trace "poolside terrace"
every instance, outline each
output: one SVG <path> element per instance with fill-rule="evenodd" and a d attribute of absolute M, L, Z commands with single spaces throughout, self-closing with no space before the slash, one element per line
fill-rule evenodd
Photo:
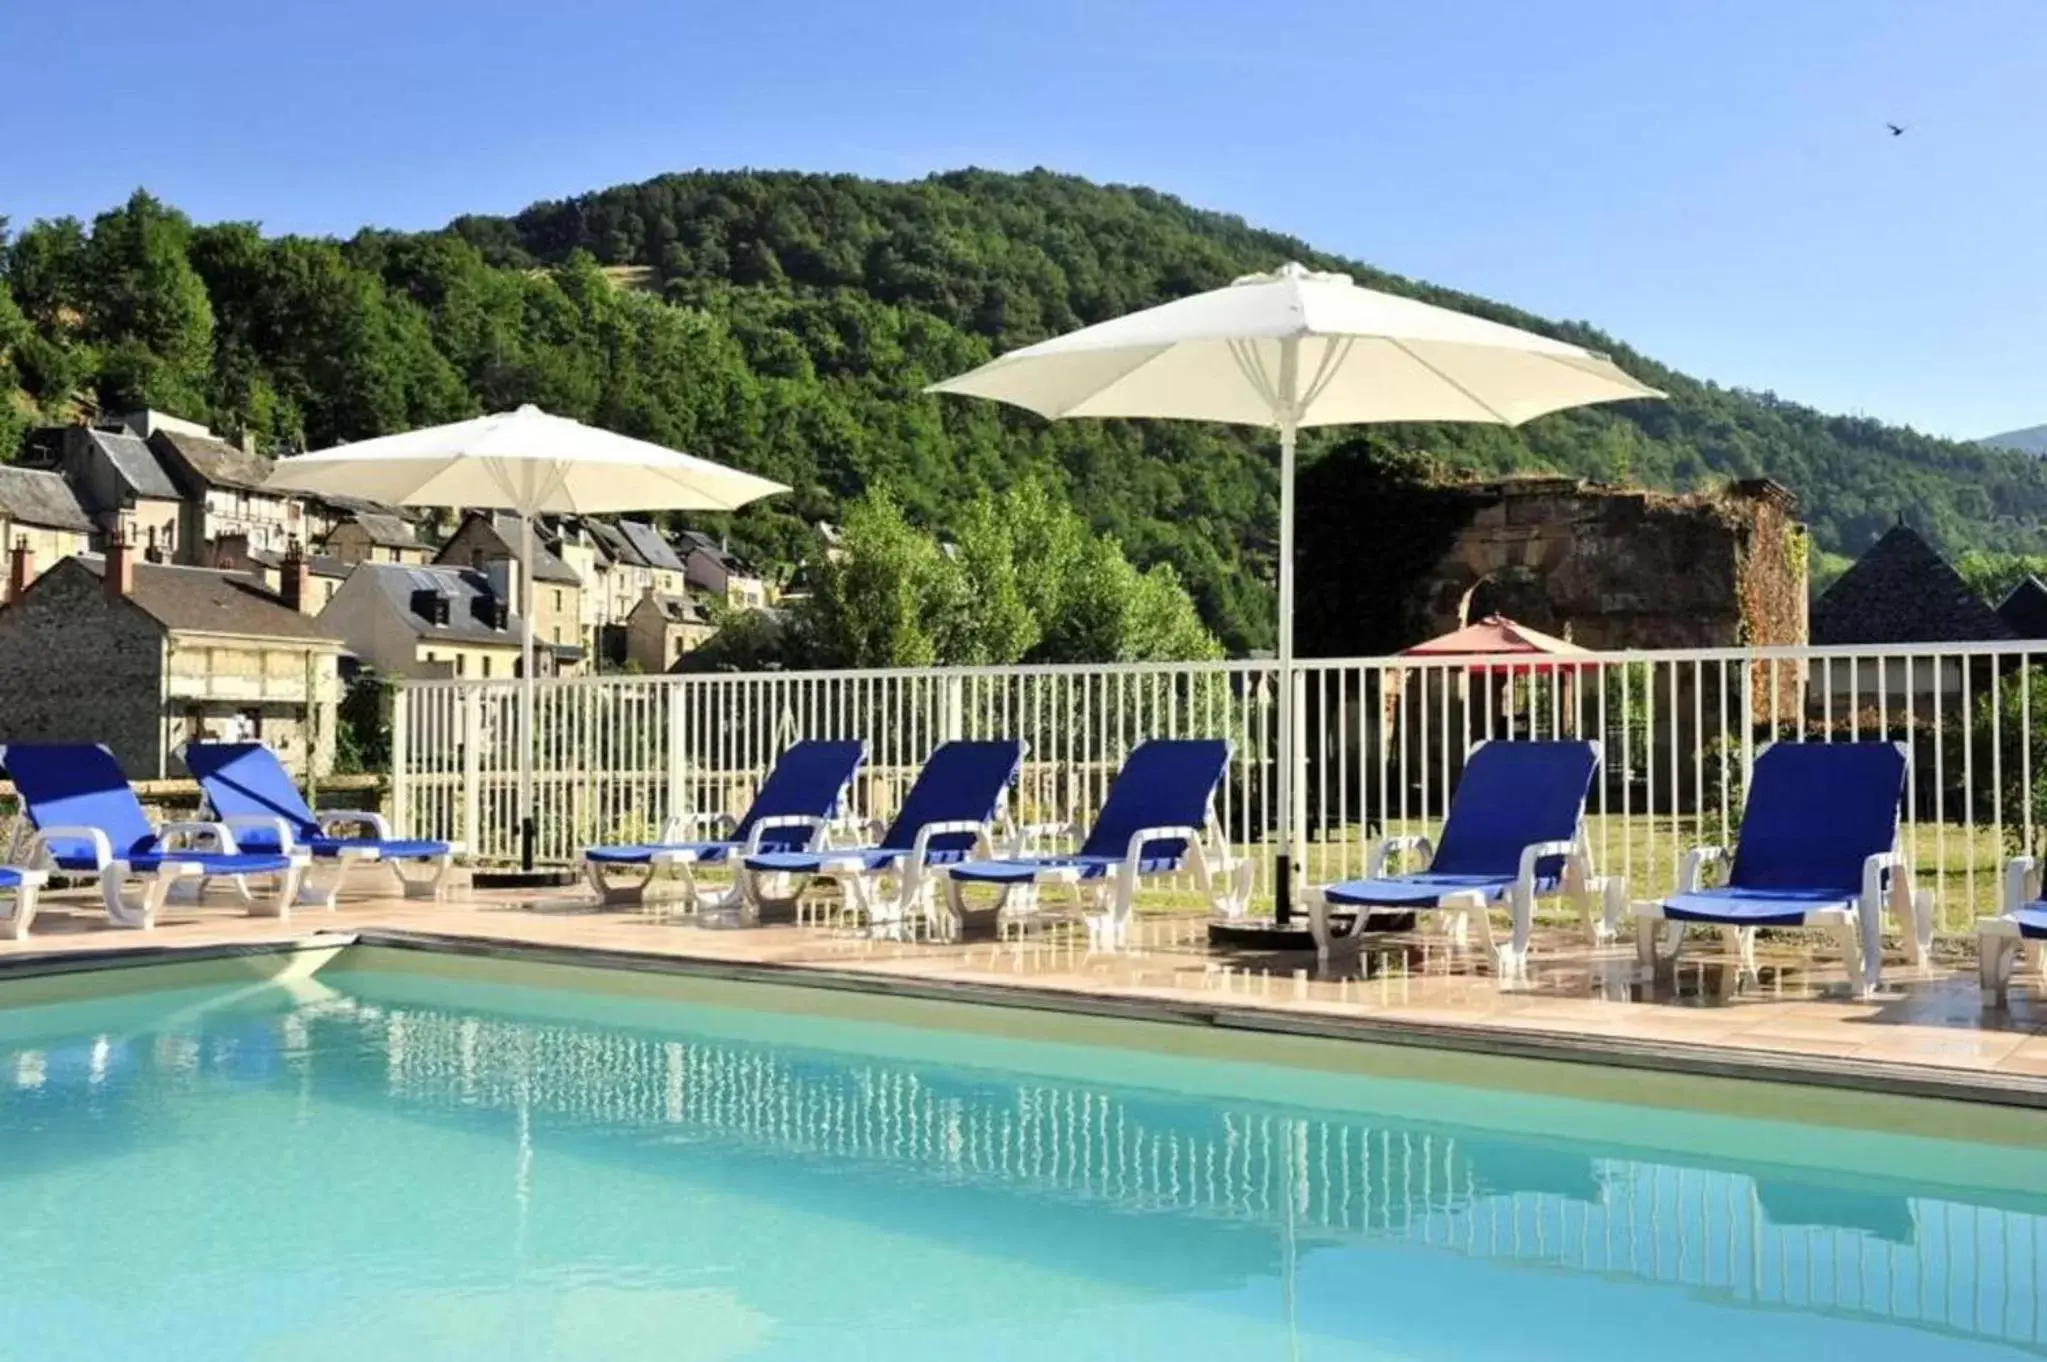
<path fill-rule="evenodd" d="M 0 943 L 0 974 L 26 1002 L 25 975 L 61 972 L 75 989 L 77 969 L 361 940 L 453 953 L 488 953 L 644 971 L 669 971 L 1182 1022 L 1245 1032 L 1291 1032 L 1587 1062 L 1611 1070 L 1706 1072 L 2047 1107 L 2047 999 L 2022 984 L 2002 1012 L 1980 1008 L 1973 959 L 1958 941 L 1943 940 L 1932 965 L 1914 971 L 1892 959 L 1877 997 L 1851 1001 L 1840 962 L 1832 953 L 1780 938 L 1762 946 L 1759 976 L 1738 987 L 1735 961 L 1702 940 L 1667 986 L 1641 983 L 1630 943 L 1595 950 L 1562 926 L 1542 928 L 1526 980 L 1504 985 L 1468 955 L 1421 936 L 1387 933 L 1354 962 L 1318 972 L 1312 954 L 1228 955 L 1210 949 L 1201 919 L 1173 912 L 1144 915 L 1128 949 L 1090 954 L 1081 935 L 1041 934 L 1022 940 L 886 941 L 837 925 L 706 926 L 653 909 L 600 911 L 580 889 L 513 893 L 461 889 L 443 904 L 350 891 L 332 912 L 301 910 L 285 921 L 247 917 L 230 894 L 171 909 L 152 933 L 111 930 L 92 890 L 50 893 L 32 940 Z"/>

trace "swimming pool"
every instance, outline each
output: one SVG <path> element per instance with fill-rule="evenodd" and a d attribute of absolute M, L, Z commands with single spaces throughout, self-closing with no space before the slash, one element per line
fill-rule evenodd
<path fill-rule="evenodd" d="M 1600 1073 L 1326 1043 L 359 950 L 274 982 L 192 982 L 0 1009 L 0 1358 L 1980 1358 L 2047 1352 L 2047 1124 L 2031 1113 Z M 1656 1105 L 1612 1101 L 1612 1083 L 1655 1092 Z"/>

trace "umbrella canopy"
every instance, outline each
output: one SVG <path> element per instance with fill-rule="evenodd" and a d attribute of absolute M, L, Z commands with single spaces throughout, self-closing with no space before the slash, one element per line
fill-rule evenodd
<path fill-rule="evenodd" d="M 1591 659 L 1596 654 L 1565 639 L 1549 635 L 1502 616 L 1495 615 L 1403 650 L 1401 657 L 1475 657 Z M 1549 670 L 1550 663 L 1503 663 L 1502 670 Z M 1486 663 L 1473 663 L 1473 670 L 1489 670 Z"/>
<path fill-rule="evenodd" d="M 1468 421 L 1515 425 L 1553 411 L 1584 404 L 1664 395 L 1627 375 L 1602 354 L 1498 323 L 1355 285 L 1346 274 L 1314 273 L 1292 263 L 1271 274 L 1246 276 L 1223 288 L 1177 300 L 1025 347 L 928 389 L 1002 400 L 1049 417 L 1154 417 L 1295 428 L 1350 423 Z"/>
<path fill-rule="evenodd" d="M 762 497 L 789 490 L 784 485 L 706 460 L 545 413 L 529 403 L 509 412 L 367 440 L 279 460 L 265 484 L 280 491 L 368 498 L 394 505 L 508 510 L 521 517 L 519 613 L 522 620 L 522 686 L 520 698 L 519 799 L 522 811 L 522 862 L 532 869 L 534 828 L 531 768 L 535 677 L 533 626 L 533 518 L 545 514 L 585 514 L 661 510 L 731 510 Z"/>
<path fill-rule="evenodd" d="M 393 505 L 501 509 L 527 516 L 661 510 L 731 510 L 765 496 L 789 490 L 784 485 L 706 460 L 555 416 L 527 404 L 514 411 L 347 444 L 278 461 L 266 483 L 278 490 L 369 498 Z"/>
<path fill-rule="evenodd" d="M 1305 820 L 1298 780 L 1293 657 L 1295 433 L 1305 426 L 1386 422 L 1478 422 L 1515 425 L 1553 411 L 1589 403 L 1664 396 L 1591 350 L 1461 313 L 1358 286 L 1347 275 L 1314 272 L 1291 262 L 1273 273 L 1244 276 L 1230 285 L 1101 323 L 1015 351 L 927 389 L 1006 401 L 1045 416 L 1170 418 L 1271 426 L 1280 432 L 1281 474 L 1278 661 L 1284 698 L 1279 708 L 1279 905 L 1284 919 L 1290 894 L 1295 834 Z"/>

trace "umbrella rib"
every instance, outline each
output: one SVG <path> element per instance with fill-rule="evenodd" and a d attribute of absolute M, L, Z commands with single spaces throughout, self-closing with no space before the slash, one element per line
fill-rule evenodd
<path fill-rule="evenodd" d="M 1433 374 L 1502 424 L 1511 428 L 1521 423 L 1510 418 L 1489 403 L 1480 398 L 1467 387 L 1416 352 L 1405 341 L 1388 336 L 1389 343 L 1429 372 Z"/>
<path fill-rule="evenodd" d="M 1356 336 L 1342 336 L 1339 344 L 1325 344 L 1323 356 L 1315 374 L 1299 404 L 1303 412 L 1308 411 L 1333 381 L 1342 365 L 1347 359 L 1356 341 Z"/>
<path fill-rule="evenodd" d="M 1240 373 L 1253 391 L 1273 408 L 1276 417 L 1279 403 L 1279 396 L 1270 378 L 1264 371 L 1262 364 L 1256 362 L 1256 353 L 1250 342 L 1239 339 L 1230 339 L 1225 344 Z"/>

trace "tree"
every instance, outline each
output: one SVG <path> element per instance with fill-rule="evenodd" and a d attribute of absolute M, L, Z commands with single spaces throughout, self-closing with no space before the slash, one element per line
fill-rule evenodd
<path fill-rule="evenodd" d="M 86 332 L 106 348 L 99 384 L 104 405 L 163 407 L 191 417 L 207 415 L 206 394 L 210 382 L 214 317 L 206 287 L 186 254 L 192 231 L 188 220 L 139 189 L 122 208 L 98 216 L 83 256 L 84 275 L 74 283 L 85 306 Z"/>

